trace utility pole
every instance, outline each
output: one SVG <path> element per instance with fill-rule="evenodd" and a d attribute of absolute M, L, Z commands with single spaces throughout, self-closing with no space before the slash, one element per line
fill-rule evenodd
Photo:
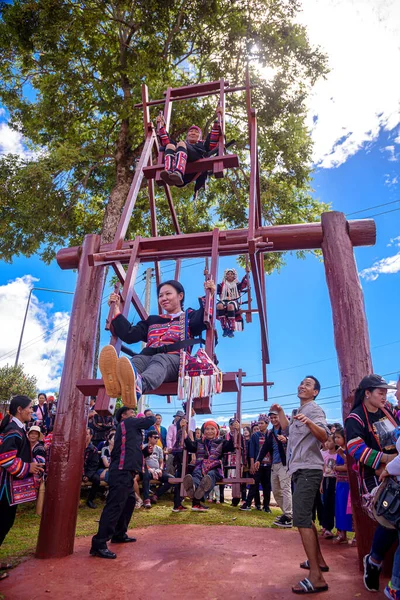
<path fill-rule="evenodd" d="M 74 292 L 46 288 L 38 287 L 31 287 L 28 297 L 25 313 L 21 332 L 15 362 L 15 366 L 18 366 L 21 349 L 23 336 L 26 324 L 32 293 L 35 290 L 46 291 L 50 292 L 63 293 L 74 295 Z"/>
<path fill-rule="evenodd" d="M 153 268 L 147 268 L 146 271 L 145 296 L 145 300 L 144 305 L 147 315 L 150 311 L 151 297 L 151 286 L 153 275 Z M 138 413 L 143 413 L 145 408 L 146 402 L 146 396 L 142 395 L 138 403 Z M 142 342 L 142 350 L 146 346 L 146 342 Z"/>

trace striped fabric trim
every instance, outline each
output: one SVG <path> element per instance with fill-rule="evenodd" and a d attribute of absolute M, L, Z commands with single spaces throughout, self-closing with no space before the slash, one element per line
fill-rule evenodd
<path fill-rule="evenodd" d="M 362 438 L 358 437 L 351 440 L 347 443 L 347 447 L 350 454 L 354 459 L 358 462 L 374 469 L 378 468 L 382 458 L 383 453 L 379 451 L 372 449 L 367 446 Z"/>
<path fill-rule="evenodd" d="M 354 413 L 350 413 L 347 418 L 348 419 L 352 418 L 356 420 L 362 427 L 365 427 L 365 423 L 363 421 L 358 415 Z"/>
<path fill-rule="evenodd" d="M 17 457 L 17 450 L 10 450 L 7 452 L 0 452 L 0 468 L 5 469 L 8 473 L 14 477 L 20 478 L 24 478 L 28 474 L 29 470 L 29 463 L 22 462 L 21 458 Z M 13 432 L 4 436 L 1 441 L 3 444 L 6 440 L 9 441 L 13 437 L 21 439 L 21 437 L 18 433 L 13 431 Z M 1 443 L 0 446 L 1 449 Z"/>
<path fill-rule="evenodd" d="M 220 126 L 218 121 L 214 121 L 212 129 L 210 135 L 209 147 L 211 151 L 212 150 L 216 148 L 218 144 L 221 131 Z"/>
<path fill-rule="evenodd" d="M 168 132 L 167 132 L 165 127 L 164 126 L 159 128 L 158 135 L 160 139 L 161 143 L 162 147 L 166 147 L 169 142 L 170 144 L 170 140 Z"/>
<path fill-rule="evenodd" d="M 119 470 L 123 470 L 125 458 L 126 448 L 126 429 L 125 424 L 122 420 L 121 423 L 121 430 L 122 434 L 121 447 L 121 452 L 119 464 Z"/>

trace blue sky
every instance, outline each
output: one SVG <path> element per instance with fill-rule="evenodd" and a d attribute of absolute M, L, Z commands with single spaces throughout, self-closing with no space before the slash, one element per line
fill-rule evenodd
<path fill-rule="evenodd" d="M 355 38 L 365 51 L 365 59 L 354 46 L 354 39 L 343 37 L 340 44 L 325 29 L 315 1 L 305 0 L 303 18 L 309 28 L 311 41 L 322 44 L 322 36 L 332 63 L 332 73 L 311 99 L 309 117 L 316 149 L 314 158 L 316 166 L 313 184 L 315 196 L 347 214 L 367 210 L 348 218 L 376 216 L 377 242 L 373 248 L 356 248 L 355 253 L 364 293 L 371 341 L 374 370 L 395 380 L 400 369 L 400 317 L 399 313 L 400 275 L 400 195 L 399 187 L 400 137 L 398 106 L 400 95 L 398 81 L 380 81 L 389 57 L 391 34 L 397 39 L 399 20 L 393 27 L 393 13 L 378 14 L 372 10 L 381 4 L 372 0 L 363 1 L 363 20 L 342 2 L 328 2 L 324 9 L 335 8 L 331 16 L 339 20 L 346 14 L 347 20 L 356 19 L 358 29 Z M 269 394 L 289 410 L 296 405 L 296 386 L 305 374 L 314 374 L 322 383 L 320 401 L 331 421 L 340 419 L 339 377 L 333 338 L 332 317 L 322 262 L 310 255 L 304 261 L 288 255 L 286 269 L 267 277 L 268 316 L 271 360 L 269 379 L 275 382 Z M 38 377 L 42 389 L 56 391 L 60 373 L 72 296 L 38 291 L 34 295 L 20 360 Z M 0 344 L 0 365 L 14 360 L 28 292 L 30 285 L 71 291 L 75 288 L 76 274 L 59 269 L 56 263 L 46 267 L 37 257 L 16 259 L 12 265 L 0 263 L 0 303 L 3 335 Z M 261 368 L 258 320 L 256 319 L 233 339 L 220 339 L 218 353 L 221 369 L 228 371 L 241 368 L 247 372 L 249 380 L 260 380 Z M 201 293 L 203 264 L 196 259 L 184 262 L 181 280 L 187 291 L 187 305 L 197 306 L 196 296 Z M 262 398 L 261 388 L 246 388 L 243 397 L 243 413 L 251 418 L 268 407 Z M 223 394 L 214 398 L 214 415 L 222 422 L 231 417 L 235 404 L 235 396 Z M 376 18 L 375 35 L 382 38 L 382 55 L 374 45 L 379 58 L 375 64 L 370 63 L 360 89 L 359 73 L 367 69 L 370 29 L 374 23 Z M 24 142 L 7 129 L 6 114 L 0 109 L 0 148 L 4 152 Z M 151 396 L 151 407 L 163 413 L 167 422 L 178 404 L 168 406 L 164 399 Z M 137 292 L 141 297 L 144 287 L 141 274 L 148 265 L 143 265 L 138 276 Z M 220 262 L 220 276 L 226 266 L 236 266 L 230 257 Z M 171 278 L 172 263 L 166 263 L 163 268 L 166 278 Z M 351 71 L 354 75 L 357 90 L 350 87 Z M 102 341 L 107 344 L 108 338 L 103 332 Z M 347 61 L 342 61 L 347 47 Z M 156 294 L 153 287 L 153 308 Z M 371 208 L 383 204 L 387 206 Z"/>

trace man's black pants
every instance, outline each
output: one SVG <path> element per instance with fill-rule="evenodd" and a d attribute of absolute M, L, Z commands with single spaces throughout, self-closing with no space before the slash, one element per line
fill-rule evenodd
<path fill-rule="evenodd" d="M 0 546 L 1 546 L 5 538 L 14 524 L 17 509 L 17 505 L 11 506 L 10 505 L 7 499 L 6 491 L 4 488 L 3 495 L 0 501 Z"/>
<path fill-rule="evenodd" d="M 89 479 L 92 484 L 92 485 L 89 491 L 87 501 L 94 501 L 96 497 L 97 493 L 100 489 L 100 476 L 96 473 Z"/>
<path fill-rule="evenodd" d="M 136 501 L 134 490 L 133 488 L 134 472 L 123 470 L 115 470 L 109 472 L 109 492 L 107 496 L 106 504 L 101 515 L 98 532 L 92 539 L 92 549 L 103 549 L 107 548 L 107 542 L 112 538 L 121 539 L 125 537 L 134 509 Z"/>
<path fill-rule="evenodd" d="M 263 508 L 269 507 L 271 491 L 271 466 L 269 465 L 265 466 L 261 465 L 259 469 L 254 475 L 254 480 L 255 482 L 252 486 L 251 484 L 246 503 L 249 506 L 251 506 L 253 499 L 257 497 L 257 493 L 259 490 L 259 485 L 261 484 L 263 491 Z"/>

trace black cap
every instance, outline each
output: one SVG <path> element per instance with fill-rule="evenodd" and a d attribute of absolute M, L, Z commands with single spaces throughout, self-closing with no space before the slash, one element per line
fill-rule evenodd
<path fill-rule="evenodd" d="M 185 413 L 181 410 L 178 410 L 174 416 L 173 414 L 173 418 L 177 417 L 177 416 L 181 417 L 185 417 Z"/>
<path fill-rule="evenodd" d="M 365 390 L 369 388 L 396 389 L 396 386 L 388 384 L 380 375 L 372 374 L 367 376 L 362 379 L 359 385 L 359 389 Z"/>
<path fill-rule="evenodd" d="M 117 412 L 115 417 L 118 423 L 120 423 L 122 418 L 122 415 L 129 410 L 130 410 L 130 407 L 122 406 L 123 407 L 119 408 Z"/>

